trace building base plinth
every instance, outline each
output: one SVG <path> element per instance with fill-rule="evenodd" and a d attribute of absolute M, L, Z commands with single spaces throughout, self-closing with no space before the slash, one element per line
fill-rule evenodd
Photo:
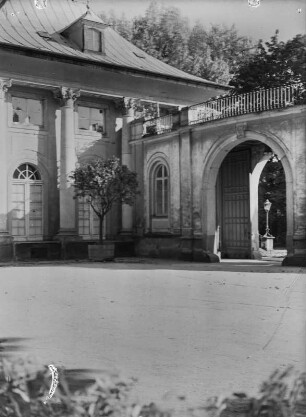
<path fill-rule="evenodd" d="M 64 230 L 60 230 L 56 236 L 55 235 L 54 240 L 63 242 L 64 243 L 70 241 L 78 241 L 83 239 L 77 234 L 78 233 L 74 230 L 66 230 L 62 229 Z"/>
<path fill-rule="evenodd" d="M 202 249 L 195 249 L 193 252 L 193 261 L 197 262 L 210 263 L 216 263 L 220 262 L 220 259 L 218 255 L 211 253 Z"/>
<path fill-rule="evenodd" d="M 282 266 L 302 266 L 306 267 L 306 254 L 300 254 L 296 255 L 286 256 L 282 262 Z"/>
<path fill-rule="evenodd" d="M 131 238 L 134 234 L 133 230 L 121 230 L 119 234 L 120 238 L 125 239 L 131 239 Z"/>
<path fill-rule="evenodd" d="M 13 259 L 13 240 L 11 236 L 6 232 L 0 232 L 0 262 L 5 262 L 9 261 Z"/>

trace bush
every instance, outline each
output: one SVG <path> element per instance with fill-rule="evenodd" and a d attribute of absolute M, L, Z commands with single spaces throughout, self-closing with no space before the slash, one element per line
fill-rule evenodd
<path fill-rule="evenodd" d="M 99 373 L 94 377 L 86 370 L 70 370 L 58 369 L 59 377 L 59 384 L 52 398 L 45 403 L 50 385 L 50 376 L 48 367 L 39 366 L 35 361 L 21 359 L 13 360 L 1 355 L 0 360 L 0 417 L 115 417 L 227 417 L 298 417 L 306 416 L 306 373 L 295 372 L 291 367 L 282 372 L 278 371 L 274 372 L 269 379 L 262 384 L 257 398 L 248 397 L 245 393 L 237 393 L 229 398 L 214 397 L 208 400 L 206 404 L 201 407 L 189 408 L 182 408 L 183 397 L 178 398 L 178 407 L 170 410 L 163 410 L 153 403 L 148 405 L 132 404 L 129 398 L 129 394 L 135 380 L 125 380 L 117 374 Z"/>

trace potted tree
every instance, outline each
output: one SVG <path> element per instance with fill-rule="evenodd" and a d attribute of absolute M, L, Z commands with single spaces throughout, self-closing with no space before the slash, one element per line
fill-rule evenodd
<path fill-rule="evenodd" d="M 86 164 L 82 164 L 73 171 L 71 175 L 75 189 L 75 198 L 82 197 L 88 202 L 99 219 L 99 243 L 88 245 L 88 249 L 89 259 L 96 260 L 114 259 L 114 243 L 109 241 L 103 240 L 103 225 L 106 214 L 110 211 L 115 202 L 120 202 L 124 204 L 134 205 L 135 197 L 138 192 L 138 183 L 136 178 L 137 174 L 129 170 L 127 166 L 121 165 L 120 161 L 117 157 L 113 157 L 106 160 L 102 158 Z"/>

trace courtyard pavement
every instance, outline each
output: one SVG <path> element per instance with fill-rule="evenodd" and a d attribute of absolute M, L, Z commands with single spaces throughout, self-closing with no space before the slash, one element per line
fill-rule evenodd
<path fill-rule="evenodd" d="M 120 370 L 125 376 L 138 378 L 133 395 L 141 401 L 169 401 L 178 395 L 186 395 L 188 400 L 198 404 L 210 396 L 241 391 L 255 394 L 260 382 L 276 369 L 292 364 L 298 369 L 305 369 L 306 337 L 306 268 L 282 267 L 279 260 L 255 261 L 225 261 L 219 264 L 207 264 L 154 260 L 117 259 L 115 263 L 57 262 L 51 263 L 3 264 L 0 268 L 0 337 L 29 337 L 24 343 L 28 353 L 46 364 L 69 367 Z"/>

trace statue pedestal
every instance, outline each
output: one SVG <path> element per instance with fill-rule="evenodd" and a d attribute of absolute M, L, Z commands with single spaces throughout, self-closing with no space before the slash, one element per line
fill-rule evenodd
<path fill-rule="evenodd" d="M 268 252 L 272 251 L 273 249 L 273 239 L 275 239 L 275 237 L 270 235 L 263 235 L 261 239 L 261 245 L 262 249 L 264 249 Z"/>

